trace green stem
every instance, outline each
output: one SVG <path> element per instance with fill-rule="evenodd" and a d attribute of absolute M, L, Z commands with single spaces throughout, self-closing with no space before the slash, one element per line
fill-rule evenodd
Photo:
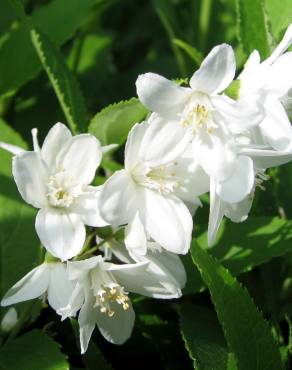
<path fill-rule="evenodd" d="M 107 242 L 113 238 L 114 238 L 114 235 L 112 235 L 106 238 L 101 242 L 95 246 L 94 246 L 86 251 L 86 252 L 74 258 L 73 260 L 78 260 L 83 259 L 88 256 L 89 257 L 103 245 Z"/>

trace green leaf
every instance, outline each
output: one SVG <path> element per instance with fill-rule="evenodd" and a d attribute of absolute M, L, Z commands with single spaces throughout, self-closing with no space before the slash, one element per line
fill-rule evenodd
<path fill-rule="evenodd" d="M 165 369 L 170 370 L 178 370 L 186 367 L 186 360 L 184 354 L 182 341 L 177 334 L 177 327 L 172 322 L 161 319 L 158 315 L 154 314 L 142 313 L 144 314 L 137 314 L 137 324 L 143 336 L 148 339 L 158 352 Z M 139 308 L 135 307 L 135 312 L 140 312 Z M 142 306 L 142 310 L 146 310 L 146 308 Z"/>
<path fill-rule="evenodd" d="M 21 278 L 25 274 L 34 267 L 38 260 L 39 252 L 39 241 L 36 235 L 35 228 L 35 209 L 25 203 L 22 199 L 19 194 L 12 176 L 12 172 L 11 168 L 12 158 L 11 154 L 1 149 L 0 150 L 0 222 L 1 226 L 0 231 L 1 274 L 0 283 L 0 290 L 1 298 L 7 290 Z M 26 144 L 17 133 L 0 119 L 0 140 L 15 145 L 26 148 Z"/>
<path fill-rule="evenodd" d="M 38 31 L 32 29 L 31 34 L 32 40 L 36 51 L 45 70 L 49 78 L 57 96 L 66 118 L 71 129 L 74 133 L 79 132 L 83 132 L 85 129 L 86 115 L 86 111 L 82 94 L 77 81 L 70 71 L 62 54 L 46 36 Z"/>
<path fill-rule="evenodd" d="M 292 11 L 291 0 L 281 0 L 280 5 L 278 0 L 265 0 L 265 7 L 267 11 L 269 21 L 271 25 L 271 30 L 273 35 L 278 42 L 288 26 L 292 21 Z"/>
<path fill-rule="evenodd" d="M 180 323 L 181 333 L 187 350 L 191 358 L 194 362 L 194 368 L 201 370 L 208 370 L 212 369 L 221 370 L 235 370 L 237 369 L 233 355 L 229 353 L 223 333 L 216 316 L 212 310 L 208 308 L 195 305 L 182 305 L 179 309 Z M 233 363 L 232 368 L 230 363 Z"/>
<path fill-rule="evenodd" d="M 0 43 L 0 95 L 17 89 L 36 76 L 41 69 L 41 65 L 33 47 L 30 36 L 30 28 L 26 21 L 16 19 L 14 14 L 15 20 L 10 30 L 7 30 L 5 37 L 5 42 Z M 93 0 L 60 0 L 55 0 L 35 10 L 31 16 L 32 22 L 43 31 L 51 36 L 49 37 L 59 46 L 69 39 L 81 25 L 92 6 L 97 3 L 103 1 Z M 5 0 L 3 5 L 1 0 L 1 13 L 10 7 L 10 1 Z"/>
<path fill-rule="evenodd" d="M 272 335 L 270 328 L 256 307 L 247 290 L 241 286 L 239 282 L 231 275 L 231 273 L 205 251 L 199 247 L 197 243 L 193 242 L 191 249 L 192 258 L 210 292 L 219 320 L 221 324 L 230 350 L 234 355 L 237 361 L 238 370 L 257 370 L 261 369 L 270 370 L 279 370 L 283 369 L 279 349 L 276 344 Z"/>
<path fill-rule="evenodd" d="M 203 59 L 202 53 L 195 48 L 184 41 L 179 39 L 173 39 L 172 42 L 184 51 L 198 66 L 200 65 Z"/>
<path fill-rule="evenodd" d="M 43 332 L 39 330 L 34 330 L 16 339 L 3 347 L 0 352 L 0 370 L 69 370 L 69 365 L 64 354 L 60 353 L 59 345 L 55 342 Z"/>
<path fill-rule="evenodd" d="M 222 222 L 215 245 L 209 249 L 207 242 L 207 232 L 202 233 L 197 239 L 198 244 L 203 248 L 207 250 L 235 275 L 251 270 L 256 266 L 260 265 L 269 261 L 274 258 L 285 254 L 291 251 L 292 235 L 292 220 L 284 220 L 277 217 L 272 218 L 266 217 L 254 217 L 250 216 L 245 222 L 238 224 L 233 223 L 226 219 Z M 185 293 L 190 293 L 204 289 L 204 285 L 197 271 L 193 271 L 191 262 L 189 256 L 182 256 L 188 275 L 188 280 Z"/>
<path fill-rule="evenodd" d="M 264 9 L 263 0 L 236 0 L 237 10 L 237 20 L 238 36 L 239 40 L 242 45 L 244 51 L 248 56 L 256 48 L 260 53 L 262 58 L 264 59 L 269 56 L 270 53 L 268 28 Z"/>
<path fill-rule="evenodd" d="M 103 145 L 114 143 L 122 145 L 124 143 L 130 130 L 134 124 L 143 120 L 148 112 L 146 108 L 135 97 L 129 100 L 110 105 L 97 113 L 91 121 L 89 127 L 89 132 L 97 137 Z"/>

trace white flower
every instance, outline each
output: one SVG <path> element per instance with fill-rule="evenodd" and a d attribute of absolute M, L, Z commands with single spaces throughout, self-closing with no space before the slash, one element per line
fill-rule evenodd
<path fill-rule="evenodd" d="M 233 50 L 229 45 L 224 44 L 215 47 L 204 60 L 199 70 L 195 72 L 190 81 L 190 88 L 184 88 L 156 74 L 150 73 L 139 76 L 136 83 L 138 97 L 144 105 L 156 113 L 156 124 L 162 129 L 165 142 L 172 141 L 170 146 L 174 147 L 174 141 L 179 149 L 190 140 L 192 141 L 193 156 L 210 178 L 216 181 L 226 181 L 232 174 L 235 168 L 241 165 L 245 160 L 245 166 L 248 167 L 248 159 L 241 159 L 241 163 L 238 163 L 237 153 L 234 147 L 234 137 L 259 123 L 262 116 L 257 100 L 245 99 L 235 101 L 224 95 L 220 94 L 233 80 L 236 68 Z"/>
<path fill-rule="evenodd" d="M 103 244 L 102 249 L 105 260 L 111 260 L 113 256 L 122 262 L 128 264 L 135 263 L 147 262 L 145 269 L 143 279 L 143 284 L 145 287 L 142 294 L 148 296 L 155 298 L 164 298 L 162 299 L 179 298 L 182 294 L 181 290 L 186 285 L 186 274 L 184 266 L 178 255 L 167 251 L 156 243 L 148 240 L 141 222 L 137 213 L 133 221 L 126 226 L 125 231 L 125 238 L 123 243 L 114 239 L 109 240 Z M 156 285 L 158 279 L 160 286 Z"/>
<path fill-rule="evenodd" d="M 18 321 L 18 317 L 16 309 L 14 307 L 10 307 L 5 314 L 1 322 L 1 330 L 5 332 L 10 332 Z"/>
<path fill-rule="evenodd" d="M 78 135 L 73 138 L 67 127 L 60 123 L 56 123 L 51 129 L 46 137 L 41 150 L 37 141 L 36 130 L 33 129 L 34 151 L 26 151 L 1 143 L 2 147 L 16 154 L 13 159 L 13 175 L 19 191 L 25 201 L 35 207 L 40 209 L 36 218 L 36 231 L 42 243 L 51 254 L 63 260 L 70 259 L 81 251 L 86 236 L 85 225 L 94 226 L 105 226 L 106 224 L 100 217 L 98 207 L 99 188 L 89 186 L 94 177 L 102 156 L 100 144 L 94 136 L 87 134 Z"/>
<path fill-rule="evenodd" d="M 290 25 L 287 30 L 282 40 L 270 57 L 261 63 L 259 54 L 256 49 L 250 56 L 243 71 L 239 76 L 240 84 L 240 96 L 246 99 L 253 99 L 256 93 L 262 100 L 265 116 L 259 127 L 265 144 L 270 146 L 276 150 L 284 151 L 292 151 L 292 130 L 289 118 L 283 105 L 289 103 L 289 91 L 292 87 L 292 76 L 291 72 L 292 64 L 292 53 L 288 52 L 284 53 L 292 43 L 292 25 Z"/>
<path fill-rule="evenodd" d="M 106 181 L 100 194 L 100 208 L 102 217 L 109 223 L 116 225 L 123 225 L 132 221 L 137 212 L 147 232 L 153 240 L 170 251 L 177 253 L 187 253 L 190 243 L 192 228 L 192 217 L 187 207 L 181 199 L 185 200 L 187 204 L 194 204 L 198 206 L 200 202 L 197 196 L 208 190 L 209 183 L 208 178 L 204 178 L 200 169 L 186 156 L 177 157 L 176 149 L 172 152 L 172 147 L 164 144 L 163 134 L 156 131 L 156 125 L 152 125 L 152 116 L 150 121 L 135 125 L 129 134 L 125 150 L 125 169 L 117 172 Z M 201 182 L 194 183 L 193 179 L 202 175 Z"/>
<path fill-rule="evenodd" d="M 222 219 L 224 215 L 234 222 L 242 222 L 247 219 L 252 203 L 256 187 L 264 190 L 263 182 L 270 178 L 265 172 L 268 168 L 286 163 L 292 159 L 292 152 L 278 151 L 264 146 L 261 141 L 261 137 L 251 130 L 246 136 L 241 138 L 244 142 L 240 143 L 238 139 L 238 153 L 243 155 L 238 158 L 249 158 L 248 163 L 251 167 L 248 172 L 244 164 L 238 167 L 229 181 L 225 183 L 217 183 L 211 180 L 210 187 L 210 210 L 208 230 L 208 244 L 211 245 L 214 241 Z M 246 196 L 238 198 L 240 193 Z"/>
<path fill-rule="evenodd" d="M 1 306 L 7 306 L 35 298 L 42 297 L 47 293 L 47 298 L 50 305 L 56 312 L 62 307 L 66 306 L 68 303 L 73 290 L 73 286 L 72 282 L 68 280 L 66 265 L 60 262 L 49 262 L 51 263 L 44 262 L 44 263 L 33 269 L 19 281 L 6 293 L 1 302 Z"/>
<path fill-rule="evenodd" d="M 116 257 L 127 263 L 138 262 L 148 262 L 146 269 L 150 277 L 157 279 L 158 278 L 163 288 L 154 292 L 150 292 L 152 297 L 157 298 L 177 298 L 181 296 L 181 289 L 186 285 L 186 274 L 184 266 L 180 260 L 179 256 L 164 249 L 158 244 L 155 242 L 147 240 L 147 236 L 137 213 L 132 222 L 127 225 L 125 229 L 125 238 L 124 240 L 125 246 L 113 244 L 110 248 Z M 146 290 L 143 295 L 149 295 Z"/>
<path fill-rule="evenodd" d="M 68 306 L 59 310 L 64 319 L 69 316 L 75 316 L 80 309 L 78 320 L 80 328 L 80 341 L 82 354 L 86 351 L 90 338 L 96 324 L 102 335 L 109 341 L 116 344 L 123 344 L 130 336 L 133 328 L 135 316 L 131 302 L 128 296 L 128 292 L 133 292 L 153 296 L 157 293 L 167 289 L 160 280 L 160 276 L 151 275 L 146 270 L 148 262 L 129 264 L 116 265 L 105 261 L 102 256 L 96 256 L 86 260 L 73 262 L 68 262 L 68 274 L 70 279 L 77 283 L 73 292 Z"/>

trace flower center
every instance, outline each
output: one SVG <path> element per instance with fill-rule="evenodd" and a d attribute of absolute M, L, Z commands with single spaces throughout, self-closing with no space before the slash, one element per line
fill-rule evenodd
<path fill-rule="evenodd" d="M 213 124 L 211 114 L 209 110 L 206 106 L 207 105 L 191 102 L 186 105 L 181 115 L 180 123 L 183 127 L 191 129 L 193 136 L 203 131 L 211 134 L 215 125 Z"/>
<path fill-rule="evenodd" d="M 79 192 L 74 185 L 72 179 L 68 178 L 62 171 L 50 176 L 47 187 L 48 192 L 47 193 L 47 197 L 51 206 L 56 207 L 63 208 L 69 208 L 78 196 Z"/>
<path fill-rule="evenodd" d="M 176 161 L 163 165 L 155 167 L 149 167 L 142 164 L 138 165 L 134 170 L 132 174 L 134 181 L 140 185 L 156 190 L 163 193 L 172 193 L 179 185 L 179 179 L 177 175 L 177 167 L 178 163 Z"/>
<path fill-rule="evenodd" d="M 115 302 L 122 306 L 123 310 L 128 310 L 130 306 L 129 303 L 129 298 L 127 294 L 124 290 L 124 288 L 118 285 L 117 285 L 109 287 L 107 286 L 101 286 L 101 288 L 98 293 L 96 297 L 96 306 L 100 306 L 100 312 L 105 313 L 110 317 L 112 317 L 115 313 L 114 309 L 113 311 L 112 309 L 111 304 Z"/>

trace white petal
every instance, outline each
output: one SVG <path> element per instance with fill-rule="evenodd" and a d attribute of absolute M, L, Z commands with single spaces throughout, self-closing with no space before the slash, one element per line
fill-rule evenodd
<path fill-rule="evenodd" d="M 246 220 L 247 218 L 252 205 L 253 197 L 252 195 L 248 195 L 244 200 L 238 203 L 231 204 L 226 202 L 225 207 L 225 214 L 231 221 L 236 222 L 242 222 Z"/>
<path fill-rule="evenodd" d="M 266 89 L 268 93 L 271 93 L 280 98 L 286 94 L 292 86 L 291 66 L 292 64 L 292 51 L 281 56 L 269 69 L 269 73 L 267 77 L 267 84 Z"/>
<path fill-rule="evenodd" d="M 184 152 L 191 139 L 191 132 L 183 127 L 176 116 L 172 119 L 165 118 L 156 114 L 152 114 L 149 119 L 149 127 L 146 131 L 141 142 L 139 154 L 139 159 L 143 162 L 147 161 L 150 166 L 156 166 L 163 165 L 175 159 Z"/>
<path fill-rule="evenodd" d="M 57 158 L 57 168 L 64 170 L 74 178 L 72 179 L 78 179 L 80 183 L 84 184 L 88 184 L 92 182 L 94 178 L 96 170 L 100 163 L 102 156 L 101 146 L 98 140 L 93 136 L 89 134 L 82 134 L 74 137 L 68 141 L 59 154 Z"/>
<path fill-rule="evenodd" d="M 70 297 L 67 305 L 59 308 L 57 312 L 61 317 L 62 315 L 61 319 L 62 321 L 69 317 L 75 317 L 77 313 L 80 309 L 82 306 L 84 302 L 84 288 L 83 290 L 84 283 L 82 279 L 79 283 L 79 280 L 75 285 L 72 293 Z"/>
<path fill-rule="evenodd" d="M 77 280 L 83 279 L 88 272 L 92 269 L 99 265 L 103 260 L 102 256 L 98 254 L 98 256 L 93 257 L 83 260 L 71 262 L 68 262 L 67 265 L 68 275 L 70 280 Z"/>
<path fill-rule="evenodd" d="M 288 48 L 291 45 L 292 41 L 292 24 L 290 24 L 287 29 L 283 37 L 283 38 L 279 44 L 273 52 L 270 57 L 265 60 L 262 64 L 265 65 L 270 65 L 276 61 Z"/>
<path fill-rule="evenodd" d="M 46 188 L 48 181 L 48 171 L 46 165 L 42 160 L 39 154 L 35 152 L 28 151 L 21 154 L 13 158 L 12 172 L 19 191 L 24 200 L 28 203 L 32 205 L 37 208 L 41 208 L 47 204 L 47 196 L 46 198 L 47 188 Z"/>
<path fill-rule="evenodd" d="M 236 159 L 236 154 L 234 148 L 227 142 L 226 144 L 221 138 L 221 137 L 214 134 L 210 134 L 207 140 L 198 144 L 195 140 L 192 145 L 194 154 L 193 154 L 209 177 L 218 181 L 222 181 L 229 177 L 233 171 Z"/>
<path fill-rule="evenodd" d="M 112 303 L 111 306 L 112 310 L 116 313 L 111 317 L 110 317 L 105 313 L 98 312 L 97 317 L 97 325 L 101 333 L 105 339 L 112 343 L 119 345 L 123 344 L 131 335 L 134 325 L 135 317 L 135 313 L 130 302 L 128 310 L 123 310 L 122 306 L 116 303 Z"/>
<path fill-rule="evenodd" d="M 64 261 L 77 255 L 81 250 L 85 241 L 86 234 L 84 225 L 81 220 L 80 216 L 75 214 L 68 214 L 60 210 L 52 208 L 46 208 L 39 211 L 36 218 L 36 231 L 44 247 L 54 256 L 59 258 Z"/>
<path fill-rule="evenodd" d="M 254 186 L 255 176 L 252 159 L 246 156 L 239 156 L 237 160 L 235 168 L 233 174 L 225 181 L 217 184 L 216 189 L 217 193 L 223 201 L 231 203 L 236 203 L 242 201 L 247 195 L 251 193 L 253 186 Z"/>
<path fill-rule="evenodd" d="M 161 249 L 156 243 L 148 243 L 150 250 L 148 249 L 146 257 L 144 256 L 132 253 L 132 260 L 124 245 L 112 246 L 113 252 L 115 256 L 126 264 L 120 265 L 111 265 L 110 270 L 120 285 L 124 286 L 127 291 L 155 298 L 164 299 L 177 298 L 181 296 L 181 289 L 184 285 L 186 279 L 184 267 L 179 259 L 176 255 Z M 157 251 L 153 252 L 152 253 L 153 245 L 157 246 Z M 132 261 L 136 261 L 135 265 Z"/>
<path fill-rule="evenodd" d="M 48 301 L 51 307 L 56 311 L 60 310 L 59 309 L 68 305 L 74 287 L 72 282 L 68 278 L 66 267 L 66 264 L 60 263 L 49 263 L 50 273 L 50 280 L 48 290 Z"/>
<path fill-rule="evenodd" d="M 126 246 L 129 251 L 130 252 L 137 253 L 143 255 L 145 255 L 147 250 L 147 240 L 143 225 L 142 225 L 138 212 L 137 212 L 133 220 L 126 226 L 125 231 L 125 237 L 124 241 Z"/>
<path fill-rule="evenodd" d="M 265 119 L 261 122 L 260 127 L 263 134 L 273 148 L 280 151 L 288 150 L 292 150 L 292 129 L 290 121 L 286 113 L 284 108 L 277 98 L 270 96 L 268 96 L 266 100 L 265 107 L 265 111 L 266 115 Z"/>
<path fill-rule="evenodd" d="M 106 245 L 109 244 L 109 249 L 110 251 L 117 259 L 126 264 L 131 264 L 133 261 L 127 249 L 124 244 L 117 242 L 114 240 L 107 243 L 106 244 Z"/>
<path fill-rule="evenodd" d="M 145 225 L 146 230 L 153 239 L 164 248 L 175 253 L 184 254 L 188 252 L 190 246 L 191 236 L 193 224 L 191 215 L 184 203 L 174 196 L 169 196 L 163 195 L 149 189 L 144 189 L 144 207 L 140 209 L 139 214 L 143 224 Z"/>
<path fill-rule="evenodd" d="M 0 148 L 1 148 L 15 155 L 17 155 L 25 152 L 25 150 L 23 148 L 10 144 L 4 142 L 0 142 Z"/>
<path fill-rule="evenodd" d="M 199 69 L 195 72 L 190 81 L 190 85 L 194 91 L 195 90 L 209 94 L 215 94 L 220 92 L 224 90 L 232 81 L 234 77 L 236 68 L 235 58 L 234 53 L 232 47 L 226 44 L 222 44 L 214 47 L 202 63 Z"/>
<path fill-rule="evenodd" d="M 181 87 L 175 83 L 157 74 L 151 73 L 147 73 L 138 76 L 138 78 L 136 82 L 137 94 L 139 98 L 143 105 L 144 105 L 152 111 L 162 113 L 168 113 L 175 110 L 179 109 L 179 106 L 185 102 L 191 94 L 191 90 L 187 88 Z"/>
<path fill-rule="evenodd" d="M 40 297 L 41 295 L 45 293 L 48 287 L 49 281 L 49 272 L 48 265 L 45 263 L 37 267 L 32 270 L 27 274 L 19 281 L 6 293 L 1 302 L 1 306 L 6 306 L 14 304 L 20 302 Z"/>
<path fill-rule="evenodd" d="M 181 296 L 181 292 L 177 285 L 173 284 L 171 277 L 169 277 L 165 285 L 165 275 L 161 274 L 154 274 L 152 270 L 146 269 L 146 265 L 144 265 L 143 269 L 134 266 L 139 264 L 137 262 L 136 264 L 132 264 L 133 268 L 123 269 L 115 271 L 111 271 L 119 283 L 124 286 L 127 291 L 159 299 L 165 299 L 176 298 Z"/>
<path fill-rule="evenodd" d="M 40 152 L 40 148 L 38 138 L 38 130 L 37 128 L 33 128 L 31 131 L 33 142 L 33 148 L 35 152 Z"/>
<path fill-rule="evenodd" d="M 259 103 L 257 95 L 251 95 L 247 98 L 242 98 L 236 101 L 235 101 L 227 96 L 220 95 L 212 98 L 212 102 L 214 106 L 218 111 L 223 118 L 226 126 L 231 132 L 235 134 L 239 134 L 244 132 L 257 125 L 261 122 L 264 117 L 264 115 Z"/>
<path fill-rule="evenodd" d="M 255 70 L 259 67 L 260 63 L 260 55 L 258 51 L 256 50 L 254 50 L 250 55 L 247 60 L 245 64 L 244 63 L 244 68 L 240 75 L 239 75 L 238 79 L 243 80 L 244 80 L 250 76 L 250 74 L 253 74 Z"/>
<path fill-rule="evenodd" d="M 46 137 L 42 146 L 41 152 L 42 156 L 46 163 L 47 163 L 48 167 L 52 169 L 55 165 L 56 159 L 58 154 L 64 146 L 72 137 L 70 130 L 62 123 L 58 122 L 51 128 Z"/>
<path fill-rule="evenodd" d="M 84 191 L 84 193 L 79 196 L 76 201 L 72 207 L 70 207 L 70 211 L 74 213 L 80 214 L 83 222 L 86 225 L 94 227 L 103 227 L 109 224 L 101 217 L 100 212 L 100 201 L 101 187 L 88 187 Z"/>
<path fill-rule="evenodd" d="M 101 147 L 101 150 L 103 155 L 109 153 L 113 152 L 114 150 L 118 149 L 119 145 L 120 144 L 113 144 L 115 143 L 107 145 Z"/>
<path fill-rule="evenodd" d="M 149 270 L 156 274 L 160 274 L 165 277 L 164 283 L 174 283 L 175 287 L 175 292 L 181 289 L 185 286 L 186 282 L 186 274 L 184 266 L 181 260 L 177 255 L 170 252 L 164 250 L 158 251 L 152 250 L 150 249 L 147 255 L 147 258 L 150 262 L 147 268 Z"/>
<path fill-rule="evenodd" d="M 246 148 L 242 148 L 240 152 L 243 154 L 248 156 L 252 158 L 257 168 L 264 169 L 284 164 L 292 160 L 292 152 L 281 151 L 262 149 Z"/>
<path fill-rule="evenodd" d="M 128 223 L 134 218 L 140 203 L 140 189 L 133 181 L 129 173 L 123 169 L 114 173 L 105 183 L 101 192 L 100 199 L 100 210 L 102 218 L 107 222 L 114 225 L 120 225 Z"/>
<path fill-rule="evenodd" d="M 148 122 L 144 122 L 135 124 L 130 131 L 128 135 L 127 141 L 125 147 L 125 168 L 129 170 L 130 170 L 138 163 L 139 159 L 139 153 L 142 139 L 148 127 L 149 127 Z"/>
<path fill-rule="evenodd" d="M 216 190 L 216 185 L 214 181 L 211 181 L 210 186 L 210 210 L 208 228 L 208 245 L 210 246 L 214 243 L 216 236 L 217 233 L 224 215 L 225 208 L 223 203 L 219 196 L 217 195 Z"/>
<path fill-rule="evenodd" d="M 98 313 L 96 308 L 94 308 L 95 301 L 91 290 L 90 289 L 89 282 L 87 282 L 87 286 L 84 286 L 85 299 L 84 303 L 81 308 L 78 319 L 79 326 L 81 354 L 85 353 L 88 347 L 89 342 L 97 320 Z"/>
<path fill-rule="evenodd" d="M 186 202 L 198 206 L 200 205 L 200 201 L 197 197 L 209 191 L 210 182 L 209 177 L 204 171 L 195 158 L 194 158 L 192 150 L 189 150 L 180 157 L 176 159 L 175 165 L 172 168 L 175 175 L 178 179 L 179 186 L 176 188 L 174 190 L 175 195 Z"/>
<path fill-rule="evenodd" d="M 155 243 L 148 243 L 148 252 L 144 260 L 149 262 L 146 270 L 154 281 L 156 280 L 156 285 L 152 283 L 152 286 L 148 284 L 146 279 L 144 278 L 145 274 L 141 273 L 141 280 L 144 281 L 145 290 L 147 290 L 147 295 L 156 298 L 179 298 L 182 294 L 181 289 L 186 285 L 186 274 L 184 266 L 180 259 L 176 254 L 163 250 Z M 158 289 L 158 281 L 160 286 Z"/>

